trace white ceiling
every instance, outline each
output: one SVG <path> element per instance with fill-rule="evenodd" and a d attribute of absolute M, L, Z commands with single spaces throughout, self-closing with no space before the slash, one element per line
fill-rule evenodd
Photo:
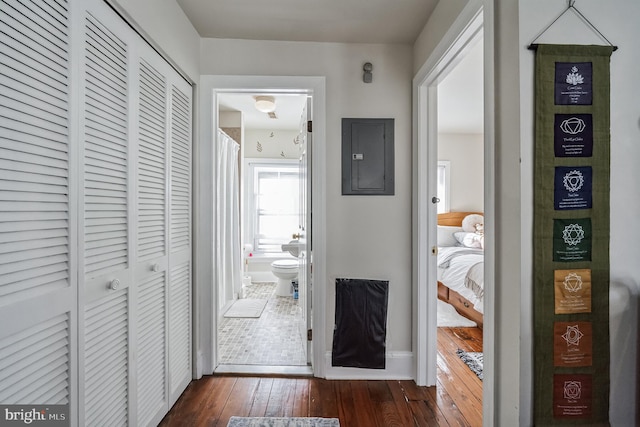
<path fill-rule="evenodd" d="M 306 41 L 352 43 L 413 43 L 423 28 L 439 0 L 176 0 L 201 36 L 202 37 L 265 40 Z"/>
<path fill-rule="evenodd" d="M 481 39 L 451 71 L 438 86 L 438 133 L 450 133 L 479 134 L 483 133 L 484 108 L 483 79 L 483 44 Z"/>
<path fill-rule="evenodd" d="M 413 43 L 423 28 L 439 0 L 176 0 L 202 37 L 270 40 L 357 43 Z M 475 47 L 438 86 L 439 131 L 449 133 L 483 133 L 483 105 L 482 42 Z M 243 111 L 246 128 L 259 129 L 298 129 L 305 96 L 276 95 L 276 113 L 278 119 L 269 119 L 267 114 L 258 112 L 253 105 L 256 93 L 220 94 L 219 105 L 220 111 Z"/>
<path fill-rule="evenodd" d="M 218 105 L 219 111 L 239 111 L 243 113 L 244 128 L 249 129 L 278 129 L 297 130 L 300 128 L 301 116 L 307 97 L 306 95 L 285 93 L 268 93 L 268 95 L 274 96 L 276 102 L 275 119 L 270 118 L 268 114 L 258 111 L 255 107 L 255 95 L 263 95 L 266 93 L 223 93 L 218 95 Z"/>

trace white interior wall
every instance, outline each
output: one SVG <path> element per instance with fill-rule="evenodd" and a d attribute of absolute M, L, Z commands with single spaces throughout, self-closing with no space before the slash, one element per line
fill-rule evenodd
<path fill-rule="evenodd" d="M 243 127 L 243 113 L 238 111 L 220 111 L 219 114 L 219 121 L 218 123 L 220 128 L 239 128 Z"/>
<path fill-rule="evenodd" d="M 197 82 L 199 78 L 199 52 L 200 36 L 175 0 L 106 0 L 120 12 L 149 40 L 153 42 L 155 48 L 161 51 L 168 60 L 172 63 L 193 82 Z"/>
<path fill-rule="evenodd" d="M 531 397 L 531 365 L 527 361 L 532 350 L 530 330 L 521 327 L 521 319 L 531 315 L 522 308 L 530 306 L 531 296 L 521 294 L 521 286 L 513 286 L 523 279 L 522 264 L 528 262 L 521 257 L 522 246 L 531 246 L 531 241 L 523 237 L 521 215 L 521 149 L 518 143 L 520 135 L 520 92 L 513 89 L 519 87 L 519 54 L 521 47 L 518 37 L 518 2 L 506 1 L 485 2 L 485 99 L 489 108 L 484 115 L 491 118 L 485 121 L 486 146 L 490 148 L 491 157 L 486 159 L 485 182 L 491 187 L 487 193 L 492 195 L 492 204 L 484 206 L 489 220 L 485 219 L 486 228 L 494 230 L 493 241 L 488 241 L 485 247 L 485 258 L 490 253 L 491 259 L 485 265 L 485 274 L 493 274 L 493 289 L 488 288 L 485 294 L 492 293 L 494 303 L 493 312 L 488 316 L 485 310 L 485 323 L 494 323 L 492 342 L 483 341 L 495 351 L 488 365 L 494 372 L 492 388 L 485 387 L 485 396 L 490 392 L 494 400 L 492 425 L 530 425 Z M 489 409 L 484 405 L 484 414 Z"/>
<path fill-rule="evenodd" d="M 424 64 L 442 39 L 453 23 L 458 17 L 466 5 L 475 0 L 448 0 L 446 1 L 439 1 L 430 18 L 415 42 L 413 48 L 413 71 L 415 75 Z"/>
<path fill-rule="evenodd" d="M 637 312 L 640 283 L 637 261 L 640 257 L 640 247 L 632 236 L 640 236 L 640 223 L 636 220 L 640 209 L 640 198 L 636 192 L 630 194 L 631 186 L 640 181 L 640 170 L 636 165 L 640 155 L 640 102 L 640 85 L 636 84 L 640 67 L 640 58 L 637 54 L 637 41 L 640 37 L 640 3 L 635 0 L 614 0 L 603 2 L 596 0 L 582 0 L 574 5 L 613 43 L 621 48 L 611 56 L 611 184 L 610 269 L 611 285 L 630 297 L 612 300 L 612 325 L 625 325 L 611 331 L 612 347 L 612 360 L 611 419 L 612 425 L 634 425 L 637 408 Z M 522 97 L 520 120 L 521 124 L 523 225 L 523 233 L 528 236 L 527 244 L 522 247 L 523 259 L 531 260 L 531 238 L 533 183 L 534 52 L 524 49 L 567 5 L 555 0 L 520 0 L 520 90 Z M 570 11 L 539 39 L 538 43 L 581 44 L 606 44 Z M 522 295 L 531 295 L 531 261 L 523 270 Z M 528 318 L 522 319 L 531 327 Z"/>
<path fill-rule="evenodd" d="M 456 134 L 440 133 L 438 137 L 438 160 L 448 160 L 450 164 L 450 211 L 473 211 L 484 212 L 484 134 Z"/>
<path fill-rule="evenodd" d="M 202 73 L 210 75 L 275 75 L 326 76 L 326 140 L 313 142 L 326 144 L 326 209 L 327 215 L 326 244 L 327 248 L 326 283 L 314 283 L 314 286 L 325 286 L 327 291 L 326 330 L 333 331 L 336 278 L 365 278 L 390 280 L 390 286 L 387 346 L 388 351 L 411 351 L 411 313 L 405 308 L 411 305 L 411 91 L 412 66 L 411 47 L 401 45 L 349 44 L 203 39 L 201 47 Z M 396 194 L 392 196 L 341 196 L 341 121 L 343 117 L 395 118 L 395 182 Z M 362 80 L 362 65 L 366 62 L 373 63 L 373 83 L 365 84 Z M 331 349 L 332 337 L 330 332 L 324 337 L 326 349 Z"/>

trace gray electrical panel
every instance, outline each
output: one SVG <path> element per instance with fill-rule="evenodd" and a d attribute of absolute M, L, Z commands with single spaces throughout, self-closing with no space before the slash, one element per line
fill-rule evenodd
<path fill-rule="evenodd" d="M 375 119 L 365 118 L 361 119 L 349 118 L 342 118 L 342 195 L 394 195 L 394 119 Z"/>

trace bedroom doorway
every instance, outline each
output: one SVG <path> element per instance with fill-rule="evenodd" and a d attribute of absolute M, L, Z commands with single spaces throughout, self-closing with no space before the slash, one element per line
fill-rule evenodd
<path fill-rule="evenodd" d="M 445 68 L 442 80 L 437 83 L 437 136 L 436 140 L 437 164 L 437 218 L 436 235 L 437 255 L 436 259 L 437 283 L 437 344 L 438 364 L 453 375 L 439 376 L 436 387 L 444 389 L 451 394 L 454 401 L 464 401 L 478 413 L 482 413 L 483 344 L 484 278 L 484 166 L 483 42 L 481 33 L 477 40 L 470 42 L 468 49 L 460 54 L 456 62 Z"/>
<path fill-rule="evenodd" d="M 415 79 L 417 122 L 414 156 L 416 160 L 415 189 L 416 221 L 414 225 L 415 246 L 414 252 L 416 285 L 415 313 L 417 361 L 416 380 L 419 385 L 445 387 L 438 375 L 438 368 L 442 368 L 443 358 L 439 356 L 439 347 L 446 341 L 454 353 L 459 343 L 454 340 L 470 341 L 483 358 L 492 360 L 493 354 L 491 330 L 484 333 L 476 327 L 473 331 L 464 327 L 448 329 L 452 338 L 443 338 L 437 326 L 438 301 L 446 300 L 447 289 L 438 289 L 438 254 L 442 245 L 438 233 L 438 203 L 441 199 L 449 204 L 449 208 L 440 210 L 483 214 L 493 203 L 493 191 L 485 184 L 491 173 L 490 140 L 483 135 L 484 131 L 457 129 L 470 115 L 464 110 L 479 97 L 472 91 L 480 90 L 480 124 L 485 124 L 485 113 L 490 120 L 491 109 L 482 100 L 485 79 L 481 76 L 475 81 L 473 73 L 484 69 L 484 55 L 483 16 L 482 5 L 468 5 L 460 15 L 467 20 L 460 19 L 434 51 Z M 477 405 L 487 421 L 492 419 L 493 395 L 481 392 L 492 388 L 494 381 L 490 367 L 487 363 L 484 367 L 483 379 L 473 393 L 479 394 Z M 482 302 L 464 300 L 453 314 L 458 314 L 468 307 L 480 313 L 479 322 L 492 321 L 493 294 L 490 290 Z M 443 194 L 442 181 L 438 195 L 439 169 L 441 177 L 448 177 L 449 194 Z M 444 174 L 437 161 L 449 161 L 448 170 Z M 473 176 L 465 180 L 463 171 L 473 169 Z M 447 86 L 449 78 L 458 80 L 453 89 Z M 462 241 L 450 241 L 451 246 L 463 246 Z M 479 273 L 484 281 L 491 283 L 486 273 Z M 486 239 L 491 239 L 491 226 L 488 227 Z M 453 232 L 460 231 L 451 229 L 448 238 L 455 239 Z M 461 219 L 449 226 L 461 227 Z M 470 69 L 466 61 L 476 62 Z M 447 110 L 453 110 L 455 114 L 447 114 Z M 485 223 L 492 224 L 489 216 Z M 486 252 L 479 258 L 484 261 Z"/>
<path fill-rule="evenodd" d="M 483 45 L 481 37 L 462 54 L 460 61 L 444 70 L 445 76 L 437 85 L 437 199 L 436 209 L 438 216 L 437 234 L 438 259 L 437 278 L 439 283 L 438 304 L 438 327 L 482 327 L 482 276 L 483 264 L 479 263 L 482 259 L 484 224 L 482 216 L 484 209 L 484 168 Z"/>

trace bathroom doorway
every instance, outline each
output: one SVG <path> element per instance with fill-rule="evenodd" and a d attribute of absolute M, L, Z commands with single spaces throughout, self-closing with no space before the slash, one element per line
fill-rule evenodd
<path fill-rule="evenodd" d="M 311 231 L 309 215 L 310 210 L 308 152 L 311 143 L 308 126 L 311 102 L 310 93 L 302 92 L 262 90 L 218 92 L 217 103 L 218 125 L 223 139 L 229 138 L 238 144 L 237 171 L 239 182 L 237 198 L 239 215 L 233 218 L 238 229 L 237 245 L 233 245 L 230 252 L 227 245 L 219 250 L 218 264 L 224 266 L 237 264 L 225 262 L 225 258 L 234 257 L 239 259 L 240 271 L 235 266 L 233 274 L 218 274 L 217 368 L 215 372 L 260 373 L 311 373 L 307 334 L 310 322 L 310 300 L 307 296 L 311 280 L 308 276 L 307 259 L 311 242 L 304 240 Z M 230 227 L 220 224 L 221 234 Z M 218 165 L 219 172 L 226 168 Z"/>

